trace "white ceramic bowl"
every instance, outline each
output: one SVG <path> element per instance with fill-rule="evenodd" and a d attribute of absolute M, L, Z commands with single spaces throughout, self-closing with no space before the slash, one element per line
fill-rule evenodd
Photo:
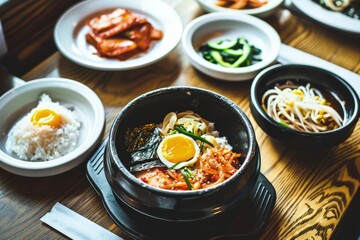
<path fill-rule="evenodd" d="M 71 80 L 59 78 L 45 78 L 43 79 L 33 80 L 26 83 L 5 93 L 0 99 L 0 107 L 1 111 L 0 124 L 0 167 L 15 174 L 32 177 L 39 177 L 50 176 L 62 173 L 75 167 L 85 160 L 100 140 L 105 126 L 105 112 L 101 101 L 95 93 L 89 88 L 81 83 Z M 15 154 L 7 152 L 5 145 L 8 134 L 13 125 L 34 108 L 38 105 L 39 98 L 42 93 L 47 93 L 54 102 L 58 102 L 63 106 L 73 109 L 81 123 L 79 139 L 75 150 L 59 158 L 53 160 L 40 162 L 32 162 L 19 159 Z"/>
<path fill-rule="evenodd" d="M 197 0 L 197 1 L 202 8 L 206 11 L 211 12 L 217 12 L 221 11 L 230 12 L 234 12 L 252 15 L 254 16 L 263 18 L 268 16 L 272 14 L 278 9 L 282 6 L 280 5 L 285 1 L 283 0 L 268 0 L 268 3 L 258 8 L 248 9 L 234 9 L 226 8 L 215 5 L 216 0 Z"/>
<path fill-rule="evenodd" d="M 292 0 L 291 3 L 292 7 L 314 20 L 319 22 L 323 24 L 338 30 L 347 32 L 355 34 L 360 34 L 360 23 L 359 19 L 357 19 L 347 16 L 341 12 L 332 11 L 323 7 L 315 1 L 309 0 Z"/>
<path fill-rule="evenodd" d="M 216 12 L 207 14 L 197 18 L 192 21 L 185 27 L 182 39 L 182 45 L 192 65 L 200 71 L 212 77 L 219 79 L 231 81 L 237 81 L 248 80 L 255 77 L 256 74 L 271 64 L 275 61 L 279 53 L 281 42 L 279 35 L 271 26 L 262 20 L 249 15 L 226 12 Z M 202 45 L 211 40 L 217 40 L 232 39 L 244 36 L 252 46 L 253 45 L 262 50 L 261 57 L 262 61 L 250 66 L 237 68 L 228 68 L 215 64 L 209 62 L 201 57 L 197 51 Z"/>

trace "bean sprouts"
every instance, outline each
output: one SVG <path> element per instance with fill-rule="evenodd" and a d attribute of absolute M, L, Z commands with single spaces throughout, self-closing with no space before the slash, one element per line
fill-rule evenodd
<path fill-rule="evenodd" d="M 300 86 L 296 88 L 290 87 L 288 85 L 294 86 L 291 82 L 287 82 L 285 89 L 280 89 L 280 87 L 276 86 L 272 89 L 266 91 L 262 98 L 262 106 L 269 116 L 281 124 L 297 130 L 309 132 L 322 132 L 336 129 L 343 125 L 343 119 L 338 113 L 323 96 L 321 92 L 315 88 L 312 88 L 309 83 L 305 86 Z"/>
<path fill-rule="evenodd" d="M 323 0 L 319 2 L 324 5 L 328 8 L 334 11 L 342 11 L 347 7 L 349 6 L 351 1 L 349 0 Z"/>

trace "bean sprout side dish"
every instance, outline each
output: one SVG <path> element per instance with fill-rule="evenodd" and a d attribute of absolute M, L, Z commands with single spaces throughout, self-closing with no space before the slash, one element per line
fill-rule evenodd
<path fill-rule="evenodd" d="M 276 121 L 283 125 L 296 130 L 311 132 L 322 132 L 336 129 L 342 126 L 344 121 L 343 117 L 334 108 L 332 102 L 328 101 L 318 89 L 311 87 L 310 83 L 306 84 L 306 86 L 296 86 L 290 80 L 282 86 L 277 85 L 272 89 L 267 90 L 262 97 L 262 105 L 267 114 Z"/>
<path fill-rule="evenodd" d="M 323 7 L 329 10 L 337 12 L 340 12 L 352 18 L 360 20 L 360 1 L 358 0 L 312 0 L 315 2 L 319 4 Z"/>

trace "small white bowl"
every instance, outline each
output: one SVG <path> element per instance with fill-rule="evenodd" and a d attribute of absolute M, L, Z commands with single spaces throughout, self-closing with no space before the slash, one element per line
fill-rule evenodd
<path fill-rule="evenodd" d="M 0 107 L 1 111 L 0 124 L 0 167 L 8 171 L 18 175 L 33 177 L 41 177 L 50 176 L 62 173 L 71 169 L 77 166 L 86 159 L 99 142 L 103 133 L 105 124 L 105 114 L 103 104 L 97 95 L 89 88 L 83 84 L 72 80 L 59 78 L 45 78 L 43 79 L 33 80 L 9 91 L 0 97 Z M 34 108 L 37 106 L 41 94 L 47 93 L 54 102 L 58 102 L 63 106 L 73 109 L 81 123 L 79 139 L 75 150 L 59 158 L 52 160 L 40 162 L 32 162 L 19 159 L 15 154 L 7 152 L 5 145 L 8 134 L 13 125 Z"/>
<path fill-rule="evenodd" d="M 267 17 L 272 14 L 278 9 L 279 9 L 284 1 L 285 0 L 268 0 L 268 3 L 258 8 L 248 9 L 232 9 L 218 6 L 215 4 L 216 0 L 197 0 L 198 4 L 206 11 L 211 12 L 219 12 L 223 11 L 228 12 L 234 12 L 252 15 L 258 17 L 263 18 Z"/>
<path fill-rule="evenodd" d="M 192 21 L 185 27 L 182 39 L 182 45 L 192 65 L 200 71 L 212 77 L 223 80 L 232 81 L 239 81 L 248 80 L 255 77 L 256 74 L 271 64 L 275 61 L 279 53 L 281 42 L 279 35 L 269 24 L 260 19 L 249 15 L 227 12 L 216 12 L 207 14 L 197 18 Z M 201 57 L 197 50 L 205 43 L 212 40 L 234 39 L 239 37 L 244 37 L 253 45 L 262 50 L 261 55 L 262 61 L 249 66 L 237 68 L 228 68 L 215 64 L 209 62 Z"/>

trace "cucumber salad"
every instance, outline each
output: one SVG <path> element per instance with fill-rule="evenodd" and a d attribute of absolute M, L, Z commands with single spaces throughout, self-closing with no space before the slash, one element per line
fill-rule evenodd
<path fill-rule="evenodd" d="M 261 61 L 260 55 L 261 53 L 261 49 L 249 44 L 246 38 L 241 37 L 234 39 L 218 40 L 210 41 L 203 45 L 199 49 L 199 54 L 206 60 L 212 63 L 220 65 L 224 67 L 231 68 L 237 68 L 242 67 L 249 66 Z"/>

